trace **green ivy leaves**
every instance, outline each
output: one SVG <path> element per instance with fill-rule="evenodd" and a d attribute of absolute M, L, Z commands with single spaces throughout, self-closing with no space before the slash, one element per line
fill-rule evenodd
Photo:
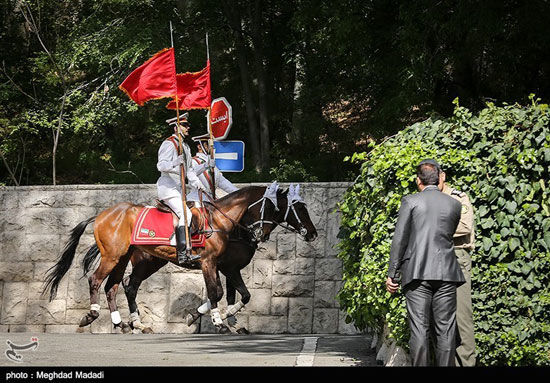
<path fill-rule="evenodd" d="M 385 292 L 384 283 L 394 227 L 402 196 L 415 192 L 415 167 L 423 158 L 435 158 L 443 165 L 450 185 L 469 194 L 474 207 L 476 223 L 476 249 L 473 253 L 472 293 L 478 360 L 481 365 L 549 365 L 550 361 L 550 191 L 546 184 L 550 178 L 550 133 L 548 107 L 531 96 L 531 106 L 507 105 L 498 107 L 491 103 L 475 116 L 455 100 L 456 107 L 452 118 L 441 120 L 429 119 L 406 128 L 395 136 L 378 145 L 372 145 L 370 153 L 356 153 L 346 159 L 361 164 L 361 171 L 354 186 L 348 190 L 339 206 L 342 213 L 339 257 L 344 263 L 344 283 L 339 295 L 340 302 L 357 327 L 381 330 L 387 325 L 391 336 L 400 344 L 406 347 L 409 339 L 403 294 L 391 296 Z"/>

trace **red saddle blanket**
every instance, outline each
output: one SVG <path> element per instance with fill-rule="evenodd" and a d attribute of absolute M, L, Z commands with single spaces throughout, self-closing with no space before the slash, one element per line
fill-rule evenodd
<path fill-rule="evenodd" d="M 146 206 L 140 212 L 133 229 L 131 241 L 131 245 L 166 245 L 170 246 L 170 237 L 174 234 L 174 230 L 172 214 L 161 211 L 154 207 Z M 197 248 L 205 247 L 206 238 L 206 234 L 203 233 L 192 236 L 192 247 Z M 210 228 L 204 208 L 201 208 L 202 216 L 206 224 L 199 226 Z M 202 231 L 206 231 L 204 228 Z"/>

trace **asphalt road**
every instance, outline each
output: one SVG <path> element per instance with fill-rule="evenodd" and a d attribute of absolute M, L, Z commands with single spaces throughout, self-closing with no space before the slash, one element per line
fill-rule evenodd
<path fill-rule="evenodd" d="M 0 333 L 0 345 L 2 352 L 0 359 L 0 366 L 10 367 L 43 366 L 53 367 L 68 366 L 224 366 L 376 366 L 375 353 L 370 348 L 371 338 L 363 335 L 237 335 L 189 334 L 182 335 L 162 334 L 64 334 Z M 33 341 L 39 343 L 30 349 L 8 352 L 14 347 L 30 345 Z M 20 358 L 20 362 L 13 362 L 13 358 Z M 7 341 L 16 346 L 11 347 Z"/>

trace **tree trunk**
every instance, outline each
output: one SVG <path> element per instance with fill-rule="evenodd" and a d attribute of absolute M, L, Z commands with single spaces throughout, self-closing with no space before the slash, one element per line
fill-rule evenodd
<path fill-rule="evenodd" d="M 303 113 L 301 104 L 301 100 L 302 84 L 301 80 L 303 73 L 302 54 L 299 52 L 297 52 L 294 59 L 295 63 L 294 81 L 293 98 L 292 128 L 291 137 L 291 144 L 298 146 L 302 144 L 301 123 Z"/>
<path fill-rule="evenodd" d="M 244 97 L 248 124 L 249 142 L 253 165 L 256 172 L 260 174 L 262 164 L 257 120 L 255 114 L 255 107 L 250 86 L 249 73 L 246 54 L 246 46 L 241 25 L 241 17 L 232 10 L 232 5 L 228 4 L 226 0 L 222 0 L 222 6 L 229 25 L 233 32 L 235 40 L 236 51 Z"/>
<path fill-rule="evenodd" d="M 260 127 L 261 158 L 262 162 L 262 170 L 265 171 L 269 169 L 270 165 L 270 142 L 267 97 L 265 69 L 263 63 L 263 52 L 261 30 L 261 19 L 262 15 L 261 8 L 261 0 L 256 0 L 254 6 L 254 18 L 252 24 L 252 32 L 254 59 L 258 82 L 259 111 Z"/>

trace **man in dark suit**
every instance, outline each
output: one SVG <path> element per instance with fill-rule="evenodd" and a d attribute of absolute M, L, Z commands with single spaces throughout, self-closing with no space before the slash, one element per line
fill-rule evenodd
<path fill-rule="evenodd" d="M 417 185 L 420 192 L 403 197 L 391 247 L 386 289 L 393 294 L 398 290 L 399 286 L 396 275 L 401 274 L 401 282 L 405 296 L 411 332 L 410 343 L 411 358 L 413 366 L 426 366 L 429 362 L 430 317 L 433 317 L 436 342 L 435 357 L 437 366 L 455 366 L 456 318 L 456 287 L 466 282 L 454 253 L 453 236 L 459 223 L 461 212 L 461 204 L 438 189 L 440 166 L 433 160 L 424 160 L 417 167 Z"/>

